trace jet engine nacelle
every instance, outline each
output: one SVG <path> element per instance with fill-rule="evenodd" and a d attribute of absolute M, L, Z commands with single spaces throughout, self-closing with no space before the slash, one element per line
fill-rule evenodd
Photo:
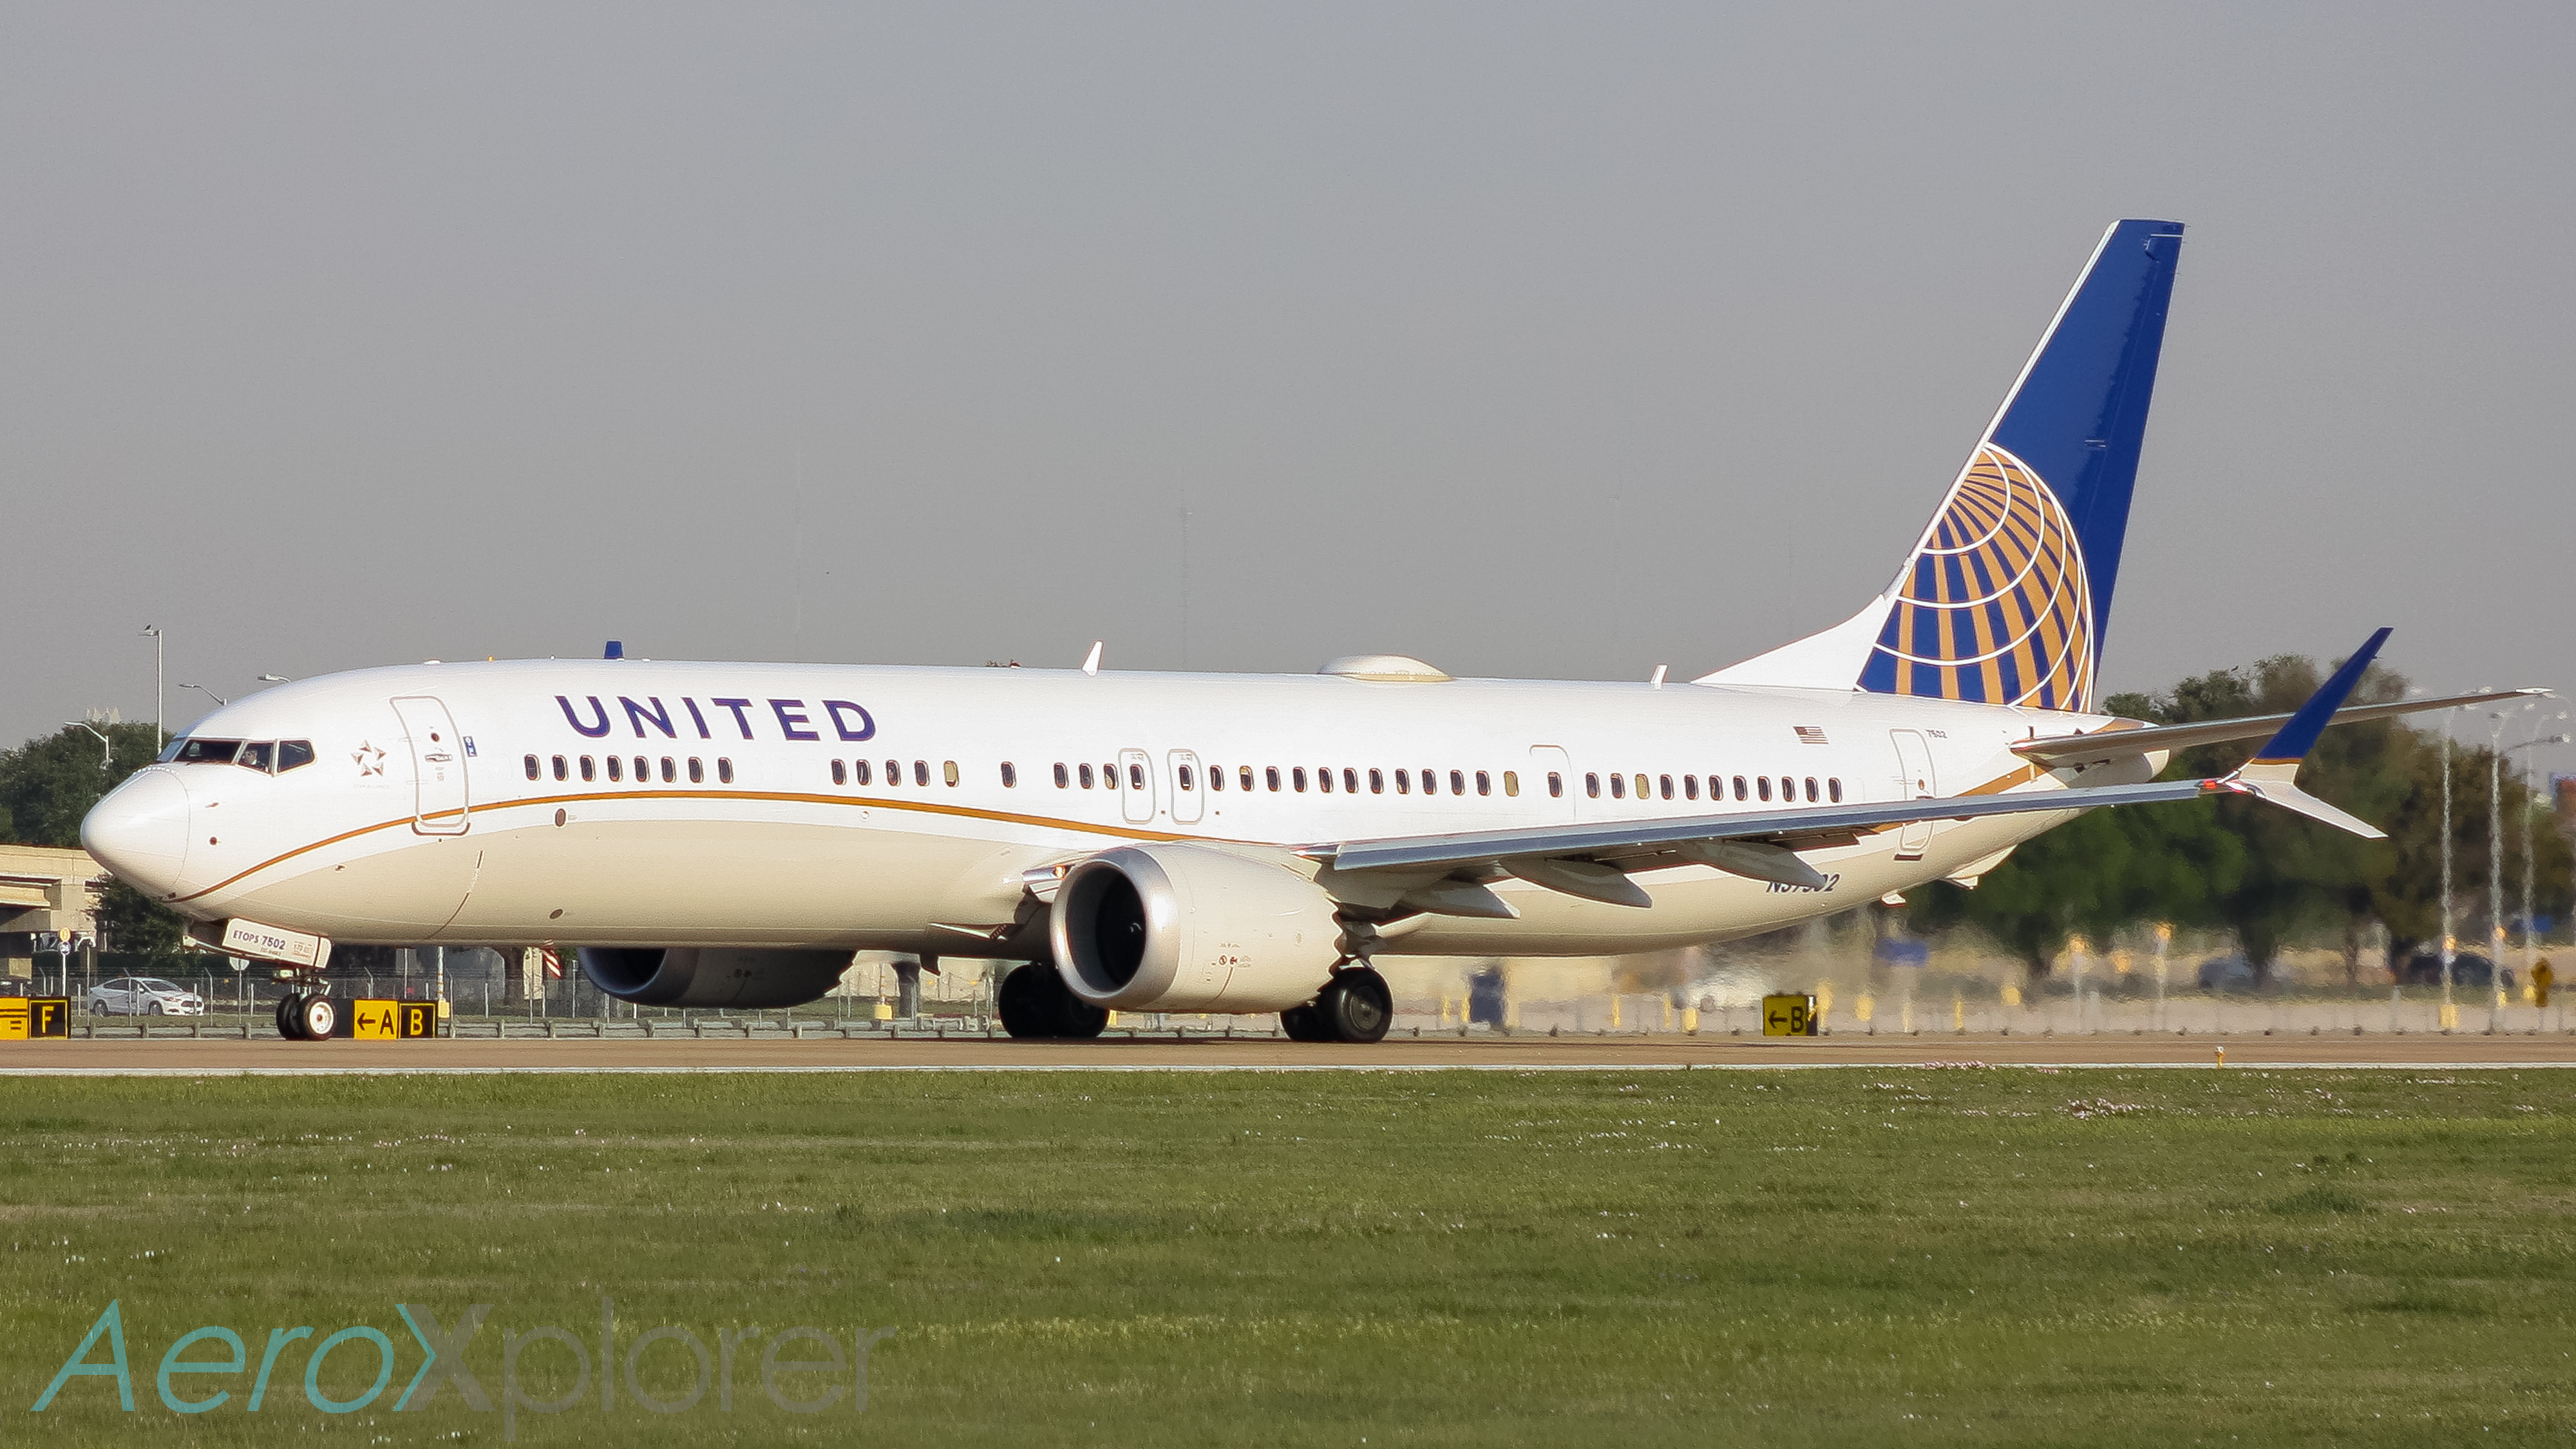
<path fill-rule="evenodd" d="M 650 948 L 584 948 L 579 951 L 580 968 L 601 991 L 620 1000 L 651 1006 L 758 1009 L 789 1007 L 820 999 L 836 985 L 853 954 L 849 951 L 704 947 Z"/>
<path fill-rule="evenodd" d="M 1096 1006 L 1132 1010 L 1263 1012 L 1284 1010 L 1310 1001 L 1341 958 L 1334 901 L 1324 891 L 1289 868 L 1197 845 L 1157 845 L 1115 848 L 1083 861 L 1065 875 L 1053 904 L 1049 933 L 1058 970 L 1076 996 Z"/>

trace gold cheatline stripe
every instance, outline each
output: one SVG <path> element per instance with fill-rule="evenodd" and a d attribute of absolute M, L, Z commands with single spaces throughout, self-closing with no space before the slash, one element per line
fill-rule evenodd
<path fill-rule="evenodd" d="M 172 904 L 198 899 L 300 855 L 367 834 L 412 824 L 470 815 L 476 809 L 488 812 L 527 807 L 541 807 L 593 801 L 669 799 L 763 801 L 886 808 L 1060 829 L 1124 839 L 1169 842 L 1213 840 L 1247 844 L 1259 843 L 1092 824 L 1055 818 L 891 799 L 859 798 L 805 793 L 726 790 L 656 790 L 611 792 L 524 798 L 399 818 L 349 830 L 289 850 L 189 895 L 169 898 Z"/>
<path fill-rule="evenodd" d="M 1062 829 L 1114 838 L 1162 842 L 1216 841 L 1220 843 L 1273 845 L 1277 843 L 1140 830 L 1005 812 L 886 799 L 854 798 L 792 792 L 674 791 L 613 792 L 518 799 L 479 807 L 488 811 L 604 800 L 682 799 L 769 801 L 876 807 Z M 390 820 L 350 830 L 299 846 L 191 894 L 168 899 L 174 904 L 198 899 L 300 855 L 367 834 L 410 824 L 419 819 L 439 819 L 471 814 L 470 807 Z M 2034 764 L 2020 767 L 1961 793 L 1968 796 L 1997 793 L 2039 777 L 2043 772 Z M 1861 827 L 1857 833 L 1880 833 L 1890 826 Z"/>

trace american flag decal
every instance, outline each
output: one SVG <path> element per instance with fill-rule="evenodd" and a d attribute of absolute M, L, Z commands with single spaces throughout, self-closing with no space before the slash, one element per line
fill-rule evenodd
<path fill-rule="evenodd" d="M 1822 746 L 1829 744 L 1823 727 L 1811 725 L 1798 725 L 1793 728 L 1801 744 Z"/>

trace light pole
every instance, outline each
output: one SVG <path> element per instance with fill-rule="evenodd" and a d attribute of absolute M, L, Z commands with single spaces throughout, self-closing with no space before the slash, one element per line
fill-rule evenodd
<path fill-rule="evenodd" d="M 155 646 L 155 719 L 156 735 L 153 754 L 157 757 L 167 735 L 163 728 L 164 650 L 162 633 L 156 625 L 146 625 L 140 634 L 153 638 Z"/>
<path fill-rule="evenodd" d="M 2441 733 L 2440 750 L 2442 819 L 2440 843 L 2440 979 L 2442 998 L 2439 1016 L 2442 1030 L 2447 1034 L 2455 1023 L 2453 1003 L 2453 972 L 2455 957 L 2455 937 L 2453 925 L 2453 827 L 2452 738 L 2447 725 Z"/>
<path fill-rule="evenodd" d="M 93 726 L 83 722 L 66 722 L 66 727 L 74 727 L 86 730 L 101 741 L 103 748 L 102 771 L 112 768 L 112 740 Z"/>
<path fill-rule="evenodd" d="M 184 690 L 193 689 L 205 694 L 216 702 L 220 708 L 229 705 L 229 700 L 200 684 L 183 683 L 179 686 Z"/>

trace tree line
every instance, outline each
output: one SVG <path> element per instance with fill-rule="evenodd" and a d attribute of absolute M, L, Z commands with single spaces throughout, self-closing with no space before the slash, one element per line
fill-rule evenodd
<path fill-rule="evenodd" d="M 2374 925 L 2384 930 L 2384 966 L 2394 973 L 2418 949 L 2438 948 L 2441 929 L 2442 743 L 2438 731 L 2389 720 L 2329 728 L 2301 771 L 2302 787 L 2382 828 L 2388 840 L 2364 840 L 2243 797 L 2094 811 L 2024 844 L 1972 890 L 1942 883 L 1916 893 L 1907 920 L 1918 931 L 1973 927 L 2040 977 L 2072 937 L 2107 940 L 2122 929 L 2149 923 L 2227 931 L 2259 971 L 2289 945 L 2328 944 L 2341 950 L 2347 983 L 2359 983 Z M 2500 866 L 2508 926 L 2518 926 L 2526 824 L 2533 853 L 2533 917 L 2564 918 L 2572 895 L 2570 846 L 2547 803 L 2539 803 L 2507 759 L 2501 773 L 2502 859 L 2489 858 L 2490 747 L 2455 744 L 2451 750 L 2454 933 L 2462 952 L 2485 951 L 2489 883 Z M 2318 687 L 2324 671 L 2309 658 L 2285 655 L 2189 678 L 2160 693 L 2112 695 L 2105 711 L 2152 724 L 2180 723 L 2292 711 Z M 2178 751 L 2161 779 L 2219 776 L 2244 763 L 2261 740 Z M 2408 693 L 2404 677 L 2375 665 L 2360 682 L 2353 703 L 2395 702 Z"/>

